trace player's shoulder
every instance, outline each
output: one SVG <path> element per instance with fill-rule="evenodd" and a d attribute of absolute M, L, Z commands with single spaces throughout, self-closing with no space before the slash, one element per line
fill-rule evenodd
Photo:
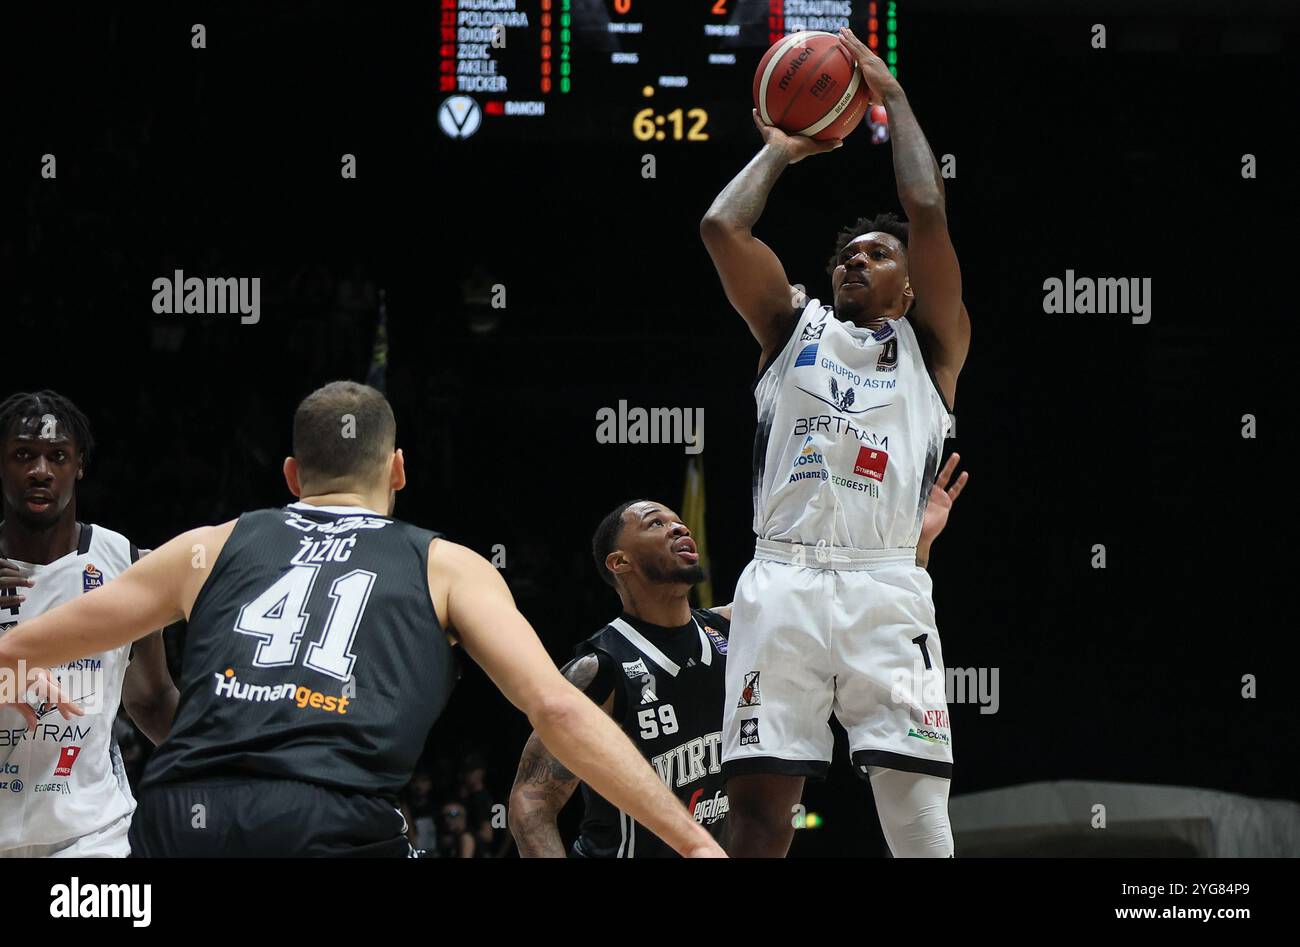
<path fill-rule="evenodd" d="M 711 609 L 698 608 L 691 611 L 702 627 L 711 628 L 721 633 L 725 636 L 729 636 L 730 624 L 730 619 L 719 612 Z"/>
<path fill-rule="evenodd" d="M 84 523 L 79 540 L 78 554 L 100 559 L 103 566 L 112 568 L 116 571 L 123 571 L 140 556 L 138 547 L 125 535 L 101 524 L 95 523 Z"/>

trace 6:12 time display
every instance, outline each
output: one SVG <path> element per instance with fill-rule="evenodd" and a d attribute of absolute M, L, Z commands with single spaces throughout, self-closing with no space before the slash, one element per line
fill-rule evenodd
<path fill-rule="evenodd" d="M 672 139 L 678 141 L 707 141 L 710 137 L 705 130 L 708 120 L 708 114 L 705 109 L 696 107 L 686 110 L 677 108 L 665 114 L 657 114 L 653 108 L 645 108 L 637 112 L 633 120 L 632 129 L 635 138 L 641 141 L 664 140 L 671 134 Z"/>

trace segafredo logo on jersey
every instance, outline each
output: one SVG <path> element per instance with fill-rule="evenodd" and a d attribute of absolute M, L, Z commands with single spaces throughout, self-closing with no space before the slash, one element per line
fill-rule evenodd
<path fill-rule="evenodd" d="M 601 444 L 684 444 L 687 455 L 697 455 L 703 451 L 703 408 L 629 408 L 626 400 L 619 400 L 617 409 L 602 406 L 596 413 L 596 441 Z"/>
<path fill-rule="evenodd" d="M 103 585 L 104 579 L 103 573 L 92 564 L 87 564 L 83 572 L 83 594 Z"/>
<path fill-rule="evenodd" d="M 704 788 L 698 788 L 692 794 L 688 802 L 687 807 L 695 820 L 702 825 L 711 825 L 724 818 L 729 810 L 729 797 L 719 789 L 712 798 L 702 799 Z"/>
<path fill-rule="evenodd" d="M 215 694 L 226 698 L 261 703 L 283 700 L 292 701 L 300 709 L 314 709 L 345 716 L 353 698 L 345 694 L 341 696 L 328 695 L 294 683 L 286 683 L 275 685 L 255 685 L 239 681 L 233 669 L 227 668 L 224 673 L 213 673 L 216 680 Z"/>
<path fill-rule="evenodd" d="M 241 314 L 241 324 L 255 324 L 260 321 L 260 278 L 211 277 L 207 278 L 185 277 L 182 270 L 175 270 L 173 278 L 161 277 L 154 279 L 151 286 L 155 292 L 152 303 L 153 312 L 160 314 Z"/>
<path fill-rule="evenodd" d="M 0 704 L 26 704 L 39 720 L 59 711 L 55 697 L 77 705 L 86 717 L 103 713 L 105 688 L 102 662 L 70 662 L 79 666 L 62 666 L 51 669 L 29 666 L 25 660 L 20 660 L 15 668 L 0 668 Z"/>
<path fill-rule="evenodd" d="M 73 876 L 68 884 L 56 884 L 51 889 L 50 917 L 55 918 L 131 918 L 133 927 L 148 927 L 151 922 L 151 883 L 116 884 L 82 884 L 77 876 Z"/>
<path fill-rule="evenodd" d="M 1132 324 L 1147 324 L 1151 317 L 1151 278 L 1102 278 L 1076 277 L 1073 269 L 1066 269 L 1064 280 L 1051 276 L 1043 282 L 1044 296 L 1043 311 L 1048 314 L 1130 314 Z"/>

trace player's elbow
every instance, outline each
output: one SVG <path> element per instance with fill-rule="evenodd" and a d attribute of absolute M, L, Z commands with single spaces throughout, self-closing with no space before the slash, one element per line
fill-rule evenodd
<path fill-rule="evenodd" d="M 914 224 L 919 220 L 942 221 L 946 219 L 946 212 L 944 195 L 938 187 L 931 185 L 923 185 L 900 193 L 900 202 L 910 223 Z"/>
<path fill-rule="evenodd" d="M 737 225 L 722 214 L 710 210 L 700 221 L 699 229 L 701 238 L 707 246 L 717 245 L 736 233 Z"/>
<path fill-rule="evenodd" d="M 570 686 L 566 689 L 541 695 L 529 710 L 528 717 L 534 728 L 544 741 L 547 734 L 572 730 L 583 708 L 582 704 L 588 700 L 577 690 Z"/>

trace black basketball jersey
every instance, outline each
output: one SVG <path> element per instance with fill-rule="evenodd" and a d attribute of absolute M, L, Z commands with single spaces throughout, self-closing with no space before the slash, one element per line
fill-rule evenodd
<path fill-rule="evenodd" d="M 715 838 L 719 839 L 729 805 L 721 772 L 723 706 L 725 698 L 725 663 L 730 622 L 712 611 L 695 609 L 692 623 L 679 629 L 660 628 L 624 615 L 578 646 L 577 655 L 594 654 L 600 659 L 602 672 L 587 693 L 603 703 L 613 686 L 613 717 L 668 786 Z M 585 814 L 572 853 L 578 856 L 632 858 L 676 856 L 675 851 L 583 783 Z"/>
<path fill-rule="evenodd" d="M 430 600 L 427 576 L 428 546 L 437 534 L 359 508 L 296 505 L 241 515 L 193 605 L 185 638 L 178 711 L 170 734 L 149 761 L 142 785 L 237 776 L 295 780 L 347 791 L 394 797 L 409 780 L 430 730 L 446 704 L 458 676 L 457 663 Z"/>

